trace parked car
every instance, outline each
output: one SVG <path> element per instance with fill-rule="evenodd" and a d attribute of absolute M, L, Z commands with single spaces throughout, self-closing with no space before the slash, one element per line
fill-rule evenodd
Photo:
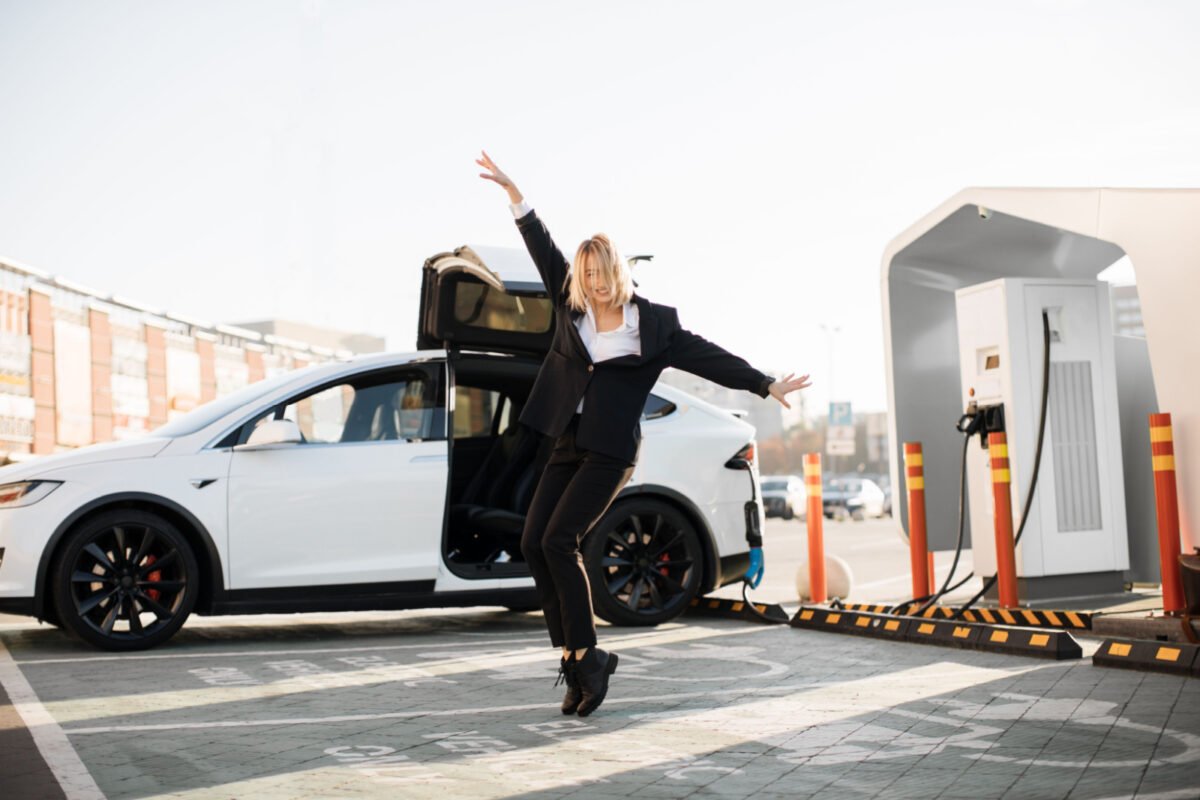
<path fill-rule="evenodd" d="M 767 517 L 781 517 L 787 521 L 796 517 L 806 519 L 807 495 L 803 478 L 795 475 L 774 475 L 761 478 L 762 500 Z"/>
<path fill-rule="evenodd" d="M 848 517 L 859 520 L 869 517 L 880 517 L 884 515 L 884 492 L 875 482 L 867 478 L 852 474 L 839 476 L 826 476 L 822 487 L 823 511 L 826 518 L 841 518 Z"/>
<path fill-rule="evenodd" d="M 423 272 L 417 351 L 322 364 L 263 380 L 181 416 L 140 439 L 96 445 L 0 468 L 0 610 L 50 621 L 100 648 L 130 651 L 168 640 L 190 615 L 496 605 L 532 611 L 538 602 L 518 544 L 526 510 L 551 443 L 516 422 L 551 339 L 553 309 L 529 257 L 522 251 L 465 247 L 429 258 Z M 649 625 L 673 619 L 699 594 L 738 580 L 749 562 L 744 508 L 757 477 L 752 426 L 671 386 L 658 384 L 646 403 L 642 420 L 644 441 L 637 470 L 582 547 L 598 615 L 616 624 Z"/>
<path fill-rule="evenodd" d="M 888 516 L 892 515 L 892 496 L 890 475 L 886 474 L 869 474 L 865 476 L 877 484 L 884 494 L 883 510 L 882 512 L 884 516 Z"/>

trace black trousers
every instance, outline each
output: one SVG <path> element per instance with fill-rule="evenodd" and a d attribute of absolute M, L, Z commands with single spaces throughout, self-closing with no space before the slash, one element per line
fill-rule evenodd
<path fill-rule="evenodd" d="M 552 644 L 574 650 L 588 648 L 597 643 L 589 583 L 579 549 L 582 539 L 606 511 L 619 490 L 628 482 L 634 470 L 633 463 L 575 447 L 575 432 L 579 417 L 575 415 L 563 436 L 558 438 L 537 486 L 527 514 L 521 542 L 521 550 L 533 575 Z"/>

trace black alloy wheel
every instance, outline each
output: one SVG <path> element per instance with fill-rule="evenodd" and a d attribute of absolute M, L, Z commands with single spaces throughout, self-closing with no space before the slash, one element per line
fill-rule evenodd
<path fill-rule="evenodd" d="M 684 611 L 698 591 L 703 563 L 700 540 L 694 528 L 679 510 L 663 501 L 635 498 L 614 505 L 588 536 L 583 548 L 596 614 L 612 624 L 638 626 L 656 625 L 674 618 Z"/>
<path fill-rule="evenodd" d="M 145 649 L 167 641 L 182 625 L 194 607 L 199 585 L 199 569 L 190 545 L 176 527 L 158 515 L 138 510 L 113 510 L 95 516 L 73 531 L 58 557 L 52 576 L 52 593 L 59 620 L 68 631 L 98 648 L 119 651 Z"/>

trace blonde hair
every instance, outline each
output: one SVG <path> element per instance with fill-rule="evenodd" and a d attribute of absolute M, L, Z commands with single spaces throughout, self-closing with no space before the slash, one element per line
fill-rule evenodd
<path fill-rule="evenodd" d="M 586 311 L 587 300 L 583 284 L 584 277 L 588 268 L 595 268 L 597 281 L 612 288 L 613 304 L 623 305 L 632 299 L 633 287 L 629 267 L 608 237 L 602 233 L 597 233 L 579 245 L 574 258 L 568 290 L 567 305 L 575 311 Z"/>

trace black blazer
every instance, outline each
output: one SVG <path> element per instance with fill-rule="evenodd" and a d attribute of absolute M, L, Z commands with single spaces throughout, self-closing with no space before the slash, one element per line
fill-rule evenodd
<path fill-rule="evenodd" d="M 565 431 L 582 397 L 584 406 L 575 436 L 578 447 L 635 463 L 641 441 L 640 420 L 646 399 L 663 369 L 677 367 L 730 388 L 748 390 L 766 398 L 772 378 L 731 353 L 680 326 L 676 309 L 651 302 L 635 294 L 633 300 L 639 310 L 640 356 L 629 355 L 593 363 L 575 324 L 582 313 L 570 309 L 566 301 L 569 264 L 536 214 L 532 211 L 515 221 L 555 307 L 555 329 L 550 350 L 541 367 L 529 397 L 520 416 L 520 422 L 548 436 L 558 437 Z"/>

